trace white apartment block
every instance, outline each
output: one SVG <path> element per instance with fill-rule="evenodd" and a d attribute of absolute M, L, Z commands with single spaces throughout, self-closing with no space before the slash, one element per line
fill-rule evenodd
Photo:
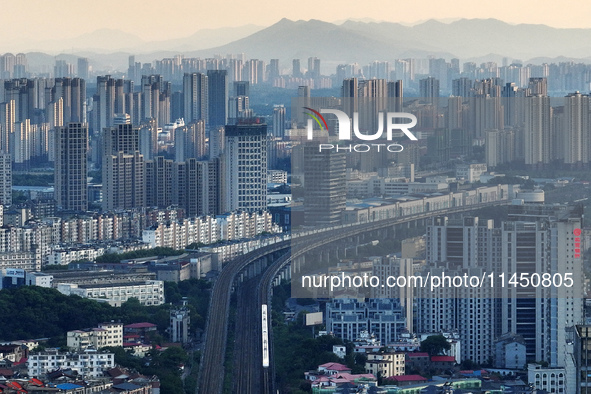
<path fill-rule="evenodd" d="M 487 172 L 487 165 L 484 163 L 478 163 L 474 164 L 462 164 L 456 166 L 456 171 L 455 175 L 457 180 L 465 180 L 471 183 L 480 181 L 480 177 L 482 174 Z"/>
<path fill-rule="evenodd" d="M 164 288 L 163 281 L 155 280 L 146 280 L 148 281 L 137 283 L 119 283 L 96 285 L 82 285 L 67 283 L 59 283 L 57 289 L 63 294 L 68 295 L 72 294 L 102 302 L 106 302 L 113 306 L 118 307 L 131 298 L 137 298 L 142 305 L 160 305 L 164 303 Z"/>
<path fill-rule="evenodd" d="M 383 377 L 400 376 L 405 374 L 405 353 L 401 352 L 392 353 L 381 352 L 377 353 L 368 353 L 365 365 L 366 372 L 378 376 L 379 373 Z"/>
<path fill-rule="evenodd" d="M 572 393 L 576 391 L 567 391 L 566 372 L 564 368 L 545 368 L 538 364 L 528 364 L 528 383 L 533 384 L 536 390 L 545 390 L 550 393 Z"/>
<path fill-rule="evenodd" d="M 243 211 L 229 213 L 215 217 L 205 216 L 159 224 L 143 231 L 143 241 L 153 247 L 170 247 L 176 249 L 181 249 L 193 243 L 211 244 L 221 240 L 234 240 L 253 237 L 263 232 L 277 233 L 281 232 L 281 228 L 272 222 L 272 215 L 268 211 L 248 213 Z"/>
<path fill-rule="evenodd" d="M 94 348 L 96 350 L 109 346 L 123 346 L 123 324 L 121 323 L 109 322 L 111 323 L 101 323 L 97 326 L 99 327 L 80 330 L 67 331 L 67 347 L 76 351 L 83 351 L 90 347 Z"/>
<path fill-rule="evenodd" d="M 87 260 L 94 261 L 97 257 L 101 256 L 107 252 L 107 248 L 99 246 L 90 246 L 86 247 L 81 247 L 59 248 L 54 249 L 47 257 L 47 264 L 52 265 L 66 265 L 77 260 Z"/>
<path fill-rule="evenodd" d="M 89 350 L 79 353 L 59 353 L 57 349 L 53 349 L 35 354 L 30 354 L 27 363 L 28 373 L 29 377 L 34 377 L 38 378 L 47 373 L 61 368 L 64 369 L 70 368 L 86 378 L 93 378 L 102 376 L 105 369 L 113 368 L 115 366 L 113 353 L 105 353 Z"/>

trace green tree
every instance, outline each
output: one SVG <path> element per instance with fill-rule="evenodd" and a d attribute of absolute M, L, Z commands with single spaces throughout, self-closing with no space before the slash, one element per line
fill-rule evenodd
<path fill-rule="evenodd" d="M 420 351 L 429 353 L 432 356 L 441 354 L 445 351 L 450 349 L 451 345 L 443 335 L 433 335 L 426 338 L 425 340 L 421 342 L 420 347 Z"/>

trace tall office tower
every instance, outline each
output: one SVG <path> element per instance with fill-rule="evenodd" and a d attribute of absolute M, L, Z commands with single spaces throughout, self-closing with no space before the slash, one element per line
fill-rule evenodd
<path fill-rule="evenodd" d="M 341 212 L 345 209 L 346 199 L 346 159 L 345 154 L 331 151 L 318 152 L 318 145 L 306 145 L 304 149 L 304 162 L 303 166 L 304 186 L 304 209 L 306 225 L 314 225 L 321 226 L 339 224 L 341 220 Z"/>
<path fill-rule="evenodd" d="M 293 59 L 292 62 L 292 77 L 299 78 L 303 77 L 301 69 L 300 59 Z"/>
<path fill-rule="evenodd" d="M 440 95 L 440 84 L 439 80 L 433 77 L 428 77 L 419 81 L 420 93 L 420 97 L 424 99 L 428 102 L 437 106 L 438 102 L 438 98 Z"/>
<path fill-rule="evenodd" d="M 145 160 L 145 175 L 146 185 L 145 189 L 146 197 L 146 207 L 153 207 L 166 208 L 173 204 L 173 198 L 172 191 L 174 178 L 173 173 L 174 165 L 173 161 L 162 156 L 157 156 L 152 160 Z"/>
<path fill-rule="evenodd" d="M 1 134 L 0 139 L 0 150 L 5 152 L 9 152 L 10 146 L 10 136 L 14 131 L 14 123 L 16 122 L 15 101 L 11 100 L 0 104 L 0 130 Z"/>
<path fill-rule="evenodd" d="M 549 96 L 537 95 L 525 98 L 526 104 L 526 118 L 524 132 L 525 164 L 535 168 L 540 168 L 551 163 L 554 158 L 551 156 L 552 134 L 552 109 Z"/>
<path fill-rule="evenodd" d="M 85 80 L 89 79 L 89 70 L 90 72 L 89 62 L 88 58 L 84 58 L 82 57 L 77 59 L 77 77 L 82 79 Z"/>
<path fill-rule="evenodd" d="M 320 59 L 316 57 L 311 57 L 309 58 L 308 59 L 308 70 L 307 74 L 308 78 L 316 78 L 320 77 L 321 74 L 320 69 Z"/>
<path fill-rule="evenodd" d="M 284 138 L 285 134 L 286 112 L 286 108 L 282 105 L 275 105 L 273 109 L 273 121 L 272 136 L 279 138 Z"/>
<path fill-rule="evenodd" d="M 87 190 L 87 162 L 88 140 L 88 128 L 86 124 L 82 123 L 69 123 L 65 126 L 56 128 L 55 135 L 56 156 L 55 165 L 55 197 L 57 202 L 58 208 L 65 210 L 78 211 L 85 211 L 88 209 Z"/>
<path fill-rule="evenodd" d="M 10 154 L 2 151 L 0 151 L 0 205 L 12 205 L 12 160 Z"/>
<path fill-rule="evenodd" d="M 280 78 L 279 59 L 271 59 L 267 71 L 268 76 L 268 80 L 272 83 L 275 78 Z"/>
<path fill-rule="evenodd" d="M 217 127 L 226 125 L 227 121 L 228 90 L 227 75 L 227 70 L 208 70 L 207 74 L 208 80 L 208 103 L 209 121 L 205 124 L 211 131 Z"/>
<path fill-rule="evenodd" d="M 64 123 L 75 122 L 83 122 L 85 117 L 85 105 L 84 105 L 86 98 L 86 84 L 84 80 L 80 78 L 56 78 L 54 87 L 52 89 L 52 93 L 53 101 L 57 101 L 59 98 L 63 98 L 63 119 Z"/>
<path fill-rule="evenodd" d="M 578 92 L 568 94 L 564 100 L 564 119 L 565 123 L 564 130 L 564 163 L 574 168 L 580 168 L 588 165 L 591 158 L 591 138 L 590 103 L 590 99 L 588 95 L 583 95 Z"/>
<path fill-rule="evenodd" d="M 530 95 L 535 96 L 535 95 L 548 96 L 548 83 L 547 78 L 539 77 L 535 77 L 537 78 L 529 78 L 529 81 L 528 88 L 530 91 Z"/>
<path fill-rule="evenodd" d="M 185 123 L 189 123 L 200 120 L 206 121 L 208 117 L 208 84 L 207 75 L 200 73 L 185 73 L 183 79 L 183 104 L 184 112 L 183 114 Z"/>
<path fill-rule="evenodd" d="M 473 94 L 472 90 L 473 86 L 473 82 L 470 78 L 462 77 L 461 78 L 452 80 L 452 95 L 458 97 L 471 97 Z"/>
<path fill-rule="evenodd" d="M 140 208 L 145 206 L 145 184 L 144 173 L 145 169 L 144 158 L 139 149 L 139 131 L 129 121 L 129 117 L 122 116 L 115 119 L 118 124 L 103 131 L 103 161 L 102 165 L 103 179 L 103 210 Z"/>
<path fill-rule="evenodd" d="M 249 82 L 247 81 L 234 81 L 233 84 L 233 96 L 249 96 Z"/>
<path fill-rule="evenodd" d="M 225 130 L 225 142 L 223 159 L 224 171 L 224 211 L 240 210 L 250 212 L 254 212 L 267 209 L 267 125 L 253 122 L 234 125 L 226 125 Z"/>

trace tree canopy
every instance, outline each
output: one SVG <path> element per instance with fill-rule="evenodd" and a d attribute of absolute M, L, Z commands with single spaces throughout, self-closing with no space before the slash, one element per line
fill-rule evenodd
<path fill-rule="evenodd" d="M 429 353 L 429 355 L 433 356 L 442 354 L 445 351 L 450 349 L 451 345 L 443 335 L 433 335 L 428 337 L 423 341 L 421 342 L 420 347 L 421 351 Z"/>

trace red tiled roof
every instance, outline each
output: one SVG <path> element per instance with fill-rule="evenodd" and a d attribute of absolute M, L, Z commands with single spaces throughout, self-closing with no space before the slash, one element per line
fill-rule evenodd
<path fill-rule="evenodd" d="M 156 327 L 156 325 L 151 323 L 145 322 L 141 322 L 143 323 L 135 323 L 124 326 L 126 328 L 147 328 Z"/>
<path fill-rule="evenodd" d="M 405 354 L 409 357 L 429 357 L 429 354 L 425 352 L 413 352 L 411 353 L 407 353 Z"/>
<path fill-rule="evenodd" d="M 432 356 L 431 359 L 432 362 L 455 362 L 455 358 L 452 356 Z"/>
<path fill-rule="evenodd" d="M 387 378 L 387 380 L 392 380 L 400 382 L 419 381 L 427 381 L 428 379 L 419 375 L 403 375 L 399 376 L 392 376 Z"/>
<path fill-rule="evenodd" d="M 350 371 L 351 369 L 344 365 L 343 364 L 331 362 L 332 363 L 326 363 L 319 366 L 328 370 L 343 371 Z"/>

